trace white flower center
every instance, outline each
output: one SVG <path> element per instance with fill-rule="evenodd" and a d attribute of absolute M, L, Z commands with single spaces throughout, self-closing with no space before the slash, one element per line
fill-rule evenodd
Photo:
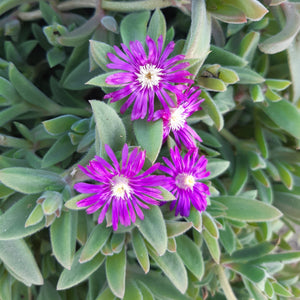
<path fill-rule="evenodd" d="M 195 179 L 192 175 L 184 173 L 181 173 L 177 175 L 175 179 L 175 182 L 178 187 L 182 189 L 192 189 L 195 183 Z"/>
<path fill-rule="evenodd" d="M 176 130 L 175 131 L 180 129 L 184 127 L 186 120 L 187 116 L 184 112 L 184 108 L 181 106 L 178 107 L 178 108 L 171 112 L 171 116 L 170 118 L 169 125 L 172 131 Z"/>
<path fill-rule="evenodd" d="M 118 176 L 113 177 L 112 180 L 112 186 L 111 184 L 112 192 L 112 196 L 116 196 L 115 197 L 124 199 L 126 195 L 129 197 L 132 191 L 132 190 L 129 185 L 128 186 L 129 181 L 126 177 L 120 176 L 116 175 Z"/>
<path fill-rule="evenodd" d="M 142 87 L 153 88 L 153 86 L 157 86 L 158 85 L 161 78 L 162 73 L 160 72 L 163 70 L 158 68 L 154 65 L 150 64 L 146 64 L 146 65 L 140 67 L 139 73 L 136 73 L 137 77 L 137 79 L 142 86 Z"/>

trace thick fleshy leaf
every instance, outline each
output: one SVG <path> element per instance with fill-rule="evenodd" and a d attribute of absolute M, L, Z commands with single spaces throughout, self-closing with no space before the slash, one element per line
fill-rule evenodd
<path fill-rule="evenodd" d="M 272 263 L 278 262 L 285 263 L 295 263 L 299 261 L 300 259 L 300 251 L 290 251 L 292 252 L 278 253 L 272 254 L 268 254 L 259 258 L 254 259 L 250 262 L 253 264 Z"/>
<path fill-rule="evenodd" d="M 176 241 L 174 237 L 170 238 L 168 238 L 167 250 L 170 252 L 176 252 L 176 250 L 177 246 Z"/>
<path fill-rule="evenodd" d="M 247 153 L 249 164 L 249 168 L 250 166 L 251 170 L 263 169 L 266 168 L 266 163 L 264 159 L 256 152 L 252 151 L 250 151 Z"/>
<path fill-rule="evenodd" d="M 90 40 L 90 53 L 95 62 L 105 71 L 107 71 L 109 70 L 106 66 L 110 61 L 107 56 L 107 53 L 115 53 L 113 47 L 103 42 L 92 40 Z"/>
<path fill-rule="evenodd" d="M 298 54 L 300 50 L 300 38 L 299 40 L 300 33 L 298 33 L 298 34 L 289 47 L 287 51 L 288 51 L 288 60 L 291 77 L 292 81 L 292 85 L 293 95 L 292 94 L 293 103 L 299 103 L 300 99 L 300 86 L 298 83 L 300 79 L 300 61 L 298 58 Z"/>
<path fill-rule="evenodd" d="M 89 60 L 87 59 L 81 62 L 67 75 L 66 76 L 62 82 L 62 86 L 67 89 L 72 90 L 76 90 L 76 91 L 80 90 L 84 90 L 89 88 L 90 87 L 86 85 L 86 83 L 99 73 L 99 69 L 97 70 L 90 71 L 89 68 Z"/>
<path fill-rule="evenodd" d="M 125 240 L 125 234 L 123 233 L 116 233 L 114 232 L 111 237 L 110 243 L 111 245 L 112 250 L 114 253 L 118 253 L 122 250 Z"/>
<path fill-rule="evenodd" d="M 25 285 L 31 286 L 32 284 L 37 285 L 43 285 L 43 279 L 33 255 L 24 240 L 12 240 L 10 241 L 0 241 L 0 258 L 4 265 L 16 275 L 18 279 L 22 281 Z"/>
<path fill-rule="evenodd" d="M 154 250 L 149 247 L 148 249 L 150 254 L 152 258 L 174 285 L 182 294 L 184 294 L 187 288 L 188 284 L 187 273 L 183 263 L 181 259 L 177 253 L 172 253 L 167 251 L 163 256 L 158 256 L 156 255 Z"/>
<path fill-rule="evenodd" d="M 140 281 L 137 281 L 138 285 L 139 288 L 143 296 L 143 300 L 154 300 L 154 296 L 150 290 L 145 284 Z"/>
<path fill-rule="evenodd" d="M 143 12 L 137 13 L 133 13 L 128 15 L 124 18 L 123 19 L 120 25 L 120 32 L 123 42 L 128 46 L 129 46 L 129 42 L 132 41 L 138 40 L 142 42 L 143 43 L 145 42 L 147 25 L 150 16 L 150 12 L 149 11 L 145 11 Z"/>
<path fill-rule="evenodd" d="M 38 295 L 37 300 L 51 300 L 55 299 L 57 300 L 61 300 L 61 298 L 58 292 L 52 284 L 48 281 L 46 281 L 43 286 L 42 286 Z"/>
<path fill-rule="evenodd" d="M 132 243 L 135 254 L 138 261 L 145 273 L 148 273 L 150 268 L 150 263 L 149 258 L 148 251 L 143 238 L 136 228 L 132 232 Z"/>
<path fill-rule="evenodd" d="M 119 71 L 112 71 L 114 72 L 109 72 L 99 75 L 95 77 L 94 77 L 87 82 L 85 83 L 88 85 L 92 85 L 102 87 L 122 87 L 122 85 L 113 85 L 106 83 L 106 79 L 107 77 L 116 73 L 119 73 Z"/>
<path fill-rule="evenodd" d="M 185 235 L 181 235 L 176 238 L 177 250 L 177 252 L 186 266 L 197 278 L 200 281 L 204 273 L 204 264 L 201 252 L 200 250 L 192 240 Z"/>
<path fill-rule="evenodd" d="M 212 197 L 212 199 L 217 201 L 221 203 L 227 207 L 226 213 L 226 217 L 230 219 L 243 221 L 254 222 L 260 222 L 269 221 L 277 219 L 283 215 L 279 210 L 274 207 L 270 205 L 257 200 L 250 199 L 236 196 L 220 196 L 218 197 Z"/>
<path fill-rule="evenodd" d="M 126 253 L 125 246 L 122 251 L 118 254 L 115 254 L 111 256 L 107 256 L 106 261 L 106 273 L 108 284 L 111 290 L 117 297 L 122 298 L 124 297 L 125 291 L 126 266 Z"/>
<path fill-rule="evenodd" d="M 80 120 L 77 116 L 69 115 L 64 115 L 42 122 L 47 132 L 52 135 L 58 135 L 67 132 L 76 121 Z"/>
<path fill-rule="evenodd" d="M 246 17 L 243 11 L 238 8 L 234 7 L 231 5 L 226 5 L 225 3 L 221 3 L 223 4 L 219 6 L 214 6 L 213 4 L 211 8 L 208 4 L 208 9 L 212 14 L 214 17 L 224 22 L 229 23 L 239 24 L 242 23 L 246 23 L 247 21 Z"/>
<path fill-rule="evenodd" d="M 21 96 L 28 102 L 43 109 L 47 109 L 47 110 L 52 112 L 52 113 L 60 111 L 60 107 L 43 93 L 27 79 L 24 75 L 19 72 L 13 64 L 10 64 L 9 71 L 9 76 L 10 80 L 14 87 Z"/>
<path fill-rule="evenodd" d="M 236 83 L 239 84 L 258 84 L 263 82 L 266 80 L 261 75 L 254 71 L 249 68 L 246 68 L 233 66 L 230 68 L 235 71 L 238 75 L 240 80 Z"/>
<path fill-rule="evenodd" d="M 206 179 L 206 180 L 217 177 L 219 175 L 226 171 L 230 164 L 230 162 L 228 161 L 214 158 L 210 158 L 208 161 L 206 170 L 210 172 L 210 175 L 204 179 Z"/>
<path fill-rule="evenodd" d="M 208 231 L 204 230 L 202 232 L 204 240 L 211 255 L 214 261 L 218 264 L 219 264 L 220 258 L 220 254 L 221 254 L 219 245 L 218 240 L 208 233 Z"/>
<path fill-rule="evenodd" d="M 226 90 L 226 86 L 224 82 L 221 80 L 217 78 L 212 78 L 201 76 L 200 76 L 196 78 L 196 81 L 199 86 L 206 89 L 206 90 L 218 92 L 223 92 Z M 203 94 L 202 95 L 203 97 Z"/>
<path fill-rule="evenodd" d="M 263 157 L 264 158 L 268 158 L 269 155 L 268 146 L 264 132 L 260 124 L 255 124 L 255 138 L 261 153 Z"/>
<path fill-rule="evenodd" d="M 225 84 L 233 84 L 239 81 L 239 77 L 236 72 L 228 68 L 223 68 L 222 66 L 219 70 L 219 74 L 218 78 L 222 80 Z"/>
<path fill-rule="evenodd" d="M 260 36 L 261 35 L 257 32 L 254 31 L 250 32 L 243 38 L 241 42 L 240 47 L 239 55 L 247 60 L 251 62 L 253 58 L 255 51 L 256 51 Z"/>
<path fill-rule="evenodd" d="M 92 107 L 96 124 L 96 129 L 99 136 L 100 142 L 100 149 L 96 149 L 96 153 L 103 157 L 107 157 L 104 147 L 107 143 L 114 151 L 119 150 L 123 147 L 126 139 L 126 133 L 124 125 L 122 121 L 113 108 L 106 104 L 102 102 L 94 100 L 90 101 Z"/>
<path fill-rule="evenodd" d="M 42 222 L 36 224 L 25 228 L 26 221 L 33 210 L 36 204 L 37 195 L 27 195 L 18 201 L 3 214 L 0 217 L 0 240 L 20 239 L 20 238 L 28 236 L 40 230 L 44 227 L 44 223 Z"/>
<path fill-rule="evenodd" d="M 267 279 L 265 285 L 264 290 L 266 294 L 269 298 L 272 298 L 274 294 L 274 290 L 272 285 L 270 281 L 270 280 Z"/>
<path fill-rule="evenodd" d="M 223 128 L 224 124 L 224 120 L 222 115 L 214 100 L 211 97 L 208 92 L 202 91 L 201 95 L 205 100 L 201 105 L 205 112 L 210 116 L 214 123 L 216 127 L 219 131 Z"/>
<path fill-rule="evenodd" d="M 50 234 L 51 242 L 53 253 L 59 263 L 65 268 L 70 270 L 71 266 L 73 262 L 75 252 L 77 229 L 77 212 L 64 212 L 60 217 L 55 220 L 50 229 Z"/>
<path fill-rule="evenodd" d="M 300 20 L 299 15 L 297 11 L 291 3 L 285 3 L 281 5 L 286 16 L 286 22 L 283 28 L 280 32 L 275 35 L 273 35 L 267 39 L 262 42 L 259 46 L 260 50 L 265 53 L 272 54 L 280 52 L 288 48 L 299 31 L 300 27 Z"/>
<path fill-rule="evenodd" d="M 220 241 L 223 246 L 228 253 L 231 254 L 236 248 L 236 239 L 234 231 L 232 229 L 229 224 L 225 223 L 225 225 L 223 225 L 223 230 L 220 230 L 219 233 L 220 237 Z"/>
<path fill-rule="evenodd" d="M 239 264 L 236 263 L 228 265 L 229 268 L 235 271 L 255 283 L 259 283 L 261 281 L 266 277 L 266 273 L 262 268 L 248 264 Z"/>
<path fill-rule="evenodd" d="M 87 42 L 94 31 L 100 24 L 101 20 L 98 14 L 96 14 L 92 17 L 82 25 L 75 29 L 70 32 L 67 32 L 60 36 L 56 39 L 59 44 L 64 46 L 75 47 L 79 46 Z"/>
<path fill-rule="evenodd" d="M 265 98 L 261 88 L 260 85 L 254 85 L 250 87 L 250 92 L 251 98 L 252 98 L 254 102 L 263 102 Z"/>
<path fill-rule="evenodd" d="M 237 153 L 236 157 L 234 173 L 232 181 L 229 190 L 229 194 L 234 194 L 232 195 L 238 194 L 242 191 L 248 179 L 248 170 L 246 158 L 244 154 L 242 153 Z"/>
<path fill-rule="evenodd" d="M 139 119 L 141 120 L 135 120 L 133 124 L 134 131 L 139 145 L 146 151 L 146 155 L 150 160 L 153 164 L 155 162 L 160 151 L 162 143 L 163 129 L 163 125 L 161 120 L 154 122 L 149 122 Z"/>
<path fill-rule="evenodd" d="M 44 215 L 43 210 L 41 206 L 42 205 L 36 205 L 34 209 L 32 211 L 29 216 L 26 220 L 25 227 L 27 227 L 38 224 L 43 219 Z"/>
<path fill-rule="evenodd" d="M 273 285 L 274 292 L 278 295 L 282 295 L 284 297 L 293 297 L 294 295 L 287 289 L 283 286 L 277 282 L 275 282 L 271 285 Z"/>
<path fill-rule="evenodd" d="M 61 274 L 58 281 L 57 286 L 57 290 L 62 290 L 70 288 L 89 278 L 89 276 L 99 268 L 104 261 L 105 257 L 100 253 L 97 254 L 93 259 L 89 261 L 84 263 L 80 263 L 79 260 L 80 255 L 81 257 L 81 251 L 78 251 L 75 256 L 72 264 L 70 269 L 65 269 Z"/>
<path fill-rule="evenodd" d="M 143 296 L 142 293 L 137 285 L 135 281 L 131 280 L 127 282 L 126 281 L 126 285 L 125 292 L 123 300 L 134 300 L 132 299 L 139 300 L 143 300 Z"/>
<path fill-rule="evenodd" d="M 158 255 L 163 255 L 167 248 L 167 234 L 166 227 L 161 211 L 157 206 L 154 206 L 149 210 L 144 211 L 144 220 L 137 219 L 135 224 L 138 228 L 147 241 L 151 244 L 153 248 L 157 251 Z"/>
<path fill-rule="evenodd" d="M 166 34 L 166 21 L 164 16 L 160 10 L 158 9 L 156 9 L 151 18 L 149 23 L 147 35 L 148 35 L 156 42 L 160 35 L 162 35 L 163 39 L 164 40 L 165 40 Z"/>
<path fill-rule="evenodd" d="M 268 242 L 263 242 L 253 246 L 238 250 L 233 253 L 229 256 L 224 257 L 224 261 L 229 262 L 248 262 L 252 260 L 263 256 L 271 252 L 275 247 L 276 246 Z"/>
<path fill-rule="evenodd" d="M 190 300 L 190 296 L 184 295 L 174 287 L 174 285 L 169 281 L 167 277 L 160 274 L 160 272 L 150 272 L 146 275 L 140 275 L 136 276 L 136 279 L 140 281 L 138 283 L 142 282 L 151 292 L 155 297 L 155 299 L 170 300 Z"/>
<path fill-rule="evenodd" d="M 19 94 L 18 94 L 16 90 L 8 80 L 2 77 L 0 77 L 0 95 L 5 98 L 8 103 L 14 103 L 21 102 L 21 98 Z"/>
<path fill-rule="evenodd" d="M 218 239 L 219 237 L 219 231 L 217 226 L 214 220 L 210 215 L 210 214 L 204 211 L 202 214 L 202 220 L 203 226 L 207 231 L 207 232 L 215 238 Z"/>
<path fill-rule="evenodd" d="M 48 190 L 55 190 L 59 191 L 63 189 L 65 183 L 61 177 L 57 174 L 49 171 L 18 167 L 14 167 L 10 168 L 7 168 L 0 170 L 0 181 L 7 186 L 12 189 L 22 193 L 29 194 L 39 193 Z"/>
<path fill-rule="evenodd" d="M 232 5 L 237 8 L 241 9 L 245 14 L 248 19 L 253 20 L 259 20 L 269 11 L 257 0 L 250 0 L 246 1 L 242 0 L 226 0 L 226 3 Z"/>
<path fill-rule="evenodd" d="M 62 63 L 66 58 L 66 54 L 63 48 L 57 47 L 53 47 L 53 48 L 47 51 L 47 55 L 46 55 L 48 63 L 49 63 L 50 68 L 52 68 Z"/>
<path fill-rule="evenodd" d="M 172 201 L 176 199 L 174 195 L 170 192 L 164 188 L 162 187 L 157 187 L 159 191 L 160 189 L 161 193 L 160 195 L 164 198 L 163 199 L 162 201 Z"/>
<path fill-rule="evenodd" d="M 81 263 L 84 263 L 94 258 L 104 245 L 108 239 L 112 230 L 110 226 L 108 229 L 104 223 L 95 226 L 88 239 L 85 245 L 84 246 L 79 259 Z"/>
<path fill-rule="evenodd" d="M 235 66 L 242 67 L 246 65 L 247 65 L 247 61 L 239 56 L 226 50 L 222 48 L 211 45 L 210 51 L 211 49 L 211 51 L 206 60 L 206 63 L 213 63 L 213 64 L 217 63 L 223 66 Z"/>
<path fill-rule="evenodd" d="M 299 124 L 300 118 L 300 113 L 294 105 L 288 101 L 284 99 L 278 102 L 270 102 L 269 101 L 268 106 L 263 106 L 262 108 L 265 113 L 279 126 L 287 132 L 297 138 L 300 139 L 300 128 Z"/>
<path fill-rule="evenodd" d="M 93 194 L 79 194 L 75 196 L 68 200 L 68 201 L 63 205 L 69 209 L 74 210 L 80 210 L 87 209 L 84 207 L 78 207 L 76 203 L 79 201 L 92 195 Z"/>
<path fill-rule="evenodd" d="M 202 216 L 200 212 L 193 207 L 190 210 L 190 214 L 188 218 L 187 219 L 191 222 L 193 223 L 193 228 L 194 228 L 199 232 L 203 231 L 202 230 Z"/>
<path fill-rule="evenodd" d="M 77 147 L 77 146 L 72 144 L 70 139 L 68 135 L 66 134 L 62 136 L 51 146 L 51 147 L 44 156 L 42 162 L 42 168 L 47 168 L 54 165 L 55 164 L 64 160 L 70 156 L 74 153 Z"/>
<path fill-rule="evenodd" d="M 299 195 L 287 192 L 274 191 L 274 205 L 280 209 L 284 214 L 284 215 L 297 219 L 299 218 L 300 210 L 300 200 Z"/>
<path fill-rule="evenodd" d="M 271 79 L 267 79 L 265 82 L 267 86 L 274 90 L 279 91 L 285 90 L 287 87 L 291 85 L 291 82 L 288 80 Z"/>
<path fill-rule="evenodd" d="M 211 17 L 210 13 L 206 9 L 206 4 L 204 0 L 197 1 L 193 1 L 191 9 L 191 24 L 190 31 L 188 35 L 183 52 L 186 56 L 186 58 L 195 58 L 199 59 L 199 62 L 192 71 L 196 75 L 199 69 L 207 56 L 209 52 L 210 43 L 211 35 Z"/>
<path fill-rule="evenodd" d="M 102 291 L 101 292 L 97 297 L 96 300 L 115 300 L 116 298 L 114 294 L 113 294 L 109 288 L 108 286 L 107 288 L 106 288 Z"/>
<path fill-rule="evenodd" d="M 294 189 L 293 188 L 294 183 L 294 179 L 293 175 L 289 170 L 286 165 L 285 165 L 282 163 L 277 161 L 276 163 L 275 161 L 275 165 L 281 180 L 286 187 L 290 190 Z"/>
<path fill-rule="evenodd" d="M 192 222 L 175 222 L 171 221 L 166 223 L 167 232 L 168 238 L 175 237 L 181 235 L 192 227 Z"/>

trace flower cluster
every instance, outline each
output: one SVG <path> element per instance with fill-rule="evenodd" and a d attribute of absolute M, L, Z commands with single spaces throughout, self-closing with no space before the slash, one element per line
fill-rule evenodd
<path fill-rule="evenodd" d="M 110 75 L 106 79 L 106 83 L 113 85 L 122 85 L 121 89 L 108 94 L 104 97 L 114 102 L 121 100 L 125 100 L 119 112 L 123 113 L 133 104 L 131 120 L 144 119 L 148 114 L 147 121 L 163 120 L 163 141 L 165 141 L 172 132 L 176 144 L 175 148 L 170 150 L 171 162 L 168 158 L 162 157 L 167 167 L 156 163 L 146 171 L 142 171 L 145 162 L 146 152 L 134 148 L 130 154 L 128 144 L 124 144 L 120 164 L 110 146 L 105 145 L 106 152 L 112 162 L 112 166 L 102 158 L 96 156 L 86 168 L 79 166 L 83 173 L 99 184 L 77 183 L 74 187 L 78 192 L 94 194 L 76 203 L 80 207 L 87 207 L 87 213 L 93 213 L 97 210 L 101 210 L 98 220 L 98 224 L 102 222 L 108 212 L 110 212 L 113 229 L 117 230 L 119 221 L 123 226 L 128 226 L 136 221 L 136 213 L 141 220 L 145 217 L 141 208 L 148 209 L 150 205 L 158 205 L 163 199 L 159 186 L 166 188 L 175 196 L 175 200 L 171 203 L 170 210 L 176 208 L 174 215 L 189 216 L 191 203 L 199 211 L 205 210 L 207 203 L 206 198 L 209 194 L 208 186 L 199 181 L 210 174 L 206 171 L 207 159 L 203 156 L 199 156 L 196 141 L 202 141 L 198 134 L 188 125 L 187 118 L 200 109 L 200 105 L 203 100 L 199 98 L 201 92 L 199 87 L 192 87 L 193 80 L 189 78 L 192 74 L 185 70 L 190 63 L 182 61 L 185 55 L 177 55 L 169 58 L 176 43 L 170 42 L 163 51 L 163 39 L 161 35 L 156 43 L 148 35 L 146 39 L 147 53 L 140 41 L 130 42 L 129 47 L 121 43 L 122 50 L 114 45 L 115 54 L 108 52 L 109 63 L 106 68 L 121 71 Z M 151 174 L 157 170 L 160 170 L 170 176 Z M 159 100 L 160 109 L 155 112 L 155 99 Z M 188 152 L 182 157 L 180 151 L 184 145 Z"/>
<path fill-rule="evenodd" d="M 95 193 L 95 194 L 79 201 L 76 206 L 83 207 L 89 206 L 86 213 L 93 213 L 101 208 L 101 212 L 98 218 L 98 223 L 102 223 L 109 208 L 111 205 L 112 217 L 112 221 L 113 229 L 117 231 L 119 219 L 122 225 L 128 226 L 136 221 L 136 213 L 142 220 L 144 216 L 140 208 L 149 209 L 147 204 L 156 205 L 160 203 L 155 199 L 162 200 L 161 192 L 157 187 L 167 178 L 162 175 L 150 175 L 161 166 L 159 163 L 155 164 L 146 171 L 139 174 L 143 167 L 146 156 L 146 151 L 138 151 L 138 148 L 135 148 L 128 158 L 128 145 L 125 144 L 122 151 L 122 157 L 120 165 L 111 148 L 105 144 L 105 149 L 113 164 L 111 165 L 101 157 L 97 156 L 90 163 L 86 168 L 79 166 L 82 172 L 92 179 L 99 182 L 101 184 L 77 183 L 74 187 L 79 193 Z"/>
<path fill-rule="evenodd" d="M 171 132 L 174 136 L 177 146 L 181 148 L 181 141 L 189 149 L 196 147 L 195 140 L 202 141 L 198 135 L 187 123 L 187 118 L 195 112 L 200 109 L 199 106 L 202 101 L 198 99 L 201 91 L 197 87 L 189 88 L 184 84 L 193 84 L 194 80 L 186 78 L 193 75 L 185 69 L 189 66 L 189 62 L 182 62 L 184 55 L 177 55 L 168 59 L 174 48 L 175 44 L 172 40 L 163 51 L 163 36 L 158 37 L 157 45 L 148 35 L 146 41 L 148 49 L 148 53 L 146 53 L 141 42 L 139 41 L 130 42 L 129 49 L 125 44 L 121 44 L 122 50 L 115 46 L 114 47 L 116 54 L 108 53 L 108 58 L 113 62 L 107 65 L 108 68 L 121 71 L 110 75 L 106 79 L 106 83 L 113 85 L 119 85 L 124 86 L 119 90 L 108 94 L 103 98 L 110 99 L 112 103 L 127 98 L 119 111 L 123 113 L 133 104 L 131 120 L 144 119 L 148 113 L 148 121 L 154 121 L 162 117 L 164 126 L 164 141 Z M 155 103 L 155 95 L 164 109 L 154 112 Z"/>

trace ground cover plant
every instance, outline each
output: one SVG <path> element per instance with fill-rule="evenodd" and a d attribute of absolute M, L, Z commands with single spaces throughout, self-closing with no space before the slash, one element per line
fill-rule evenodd
<path fill-rule="evenodd" d="M 213 299 L 297 299 L 300 295 L 299 277 L 300 271 L 297 228 L 300 224 L 300 68 L 300 2 L 295 0 L 229 0 L 67 1 L 1 0 L 0 8 L 0 299 L 73 299 L 105 300 L 116 299 L 160 299 L 164 300 Z"/>

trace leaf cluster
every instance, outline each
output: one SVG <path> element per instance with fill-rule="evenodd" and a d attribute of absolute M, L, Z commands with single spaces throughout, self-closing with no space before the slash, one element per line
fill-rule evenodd
<path fill-rule="evenodd" d="M 293 238 L 298 231 L 300 210 L 300 74 L 299 1 L 218 0 L 178 1 L 137 1 L 133 4 L 126 1 L 34 1 L 4 0 L 0 3 L 0 272 L 0 299 L 105 299 L 229 299 L 278 299 L 299 297 L 300 252 L 293 245 Z M 162 158 L 175 143 L 170 136 L 164 145 L 162 121 L 130 120 L 130 114 L 119 114 L 120 104 L 103 101 L 103 95 L 119 88 L 108 85 L 104 80 L 112 73 L 106 66 L 109 62 L 107 53 L 114 53 L 113 46 L 139 39 L 143 44 L 147 34 L 155 40 L 162 34 L 166 45 L 171 40 L 177 41 L 173 55 L 185 54 L 196 84 L 202 88 L 202 109 L 191 116 L 188 122 L 204 141 L 197 146 L 207 158 L 210 175 L 207 179 L 211 194 L 207 210 L 201 213 L 192 207 L 188 218 L 175 217 L 168 204 L 145 211 L 145 218 L 128 227 L 120 226 L 116 232 L 111 231 L 109 215 L 104 223 L 97 224 L 97 213 L 89 216 L 75 204 L 88 195 L 77 195 L 72 185 L 86 179 L 76 166 L 85 165 L 97 154 L 107 160 L 104 144 L 108 144 L 118 154 L 125 142 L 146 150 L 148 167 Z M 163 195 L 166 202 L 173 200 L 172 195 L 164 190 Z M 191 20 L 187 30 L 186 20 Z"/>

